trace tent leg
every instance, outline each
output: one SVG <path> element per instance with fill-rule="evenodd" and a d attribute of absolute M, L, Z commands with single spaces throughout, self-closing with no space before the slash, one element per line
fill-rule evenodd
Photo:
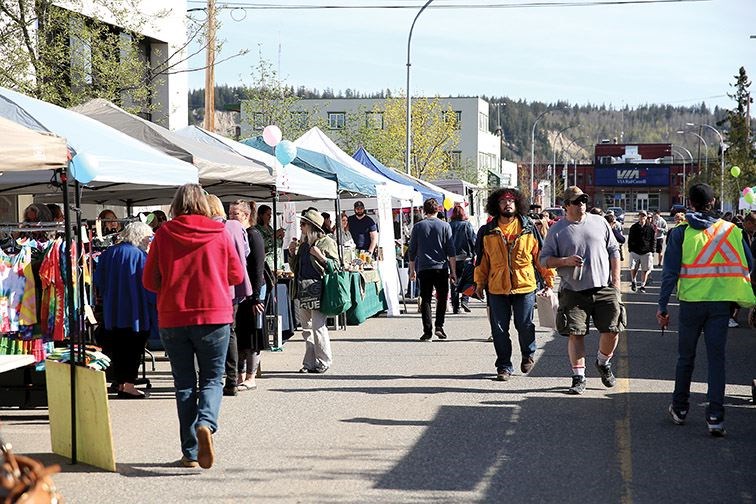
<path fill-rule="evenodd" d="M 273 332 L 274 338 L 277 338 L 279 333 L 279 304 L 280 300 L 277 297 L 277 286 L 278 278 L 277 274 L 278 264 L 278 250 L 276 234 L 278 229 L 277 209 L 279 198 L 279 193 L 277 189 L 273 193 L 272 209 L 273 231 L 273 242 L 274 246 L 273 253 L 273 259 L 274 271 L 272 272 L 273 282 L 272 293 L 275 299 L 274 308 Z"/>
<path fill-rule="evenodd" d="M 69 338 L 70 366 L 71 428 L 71 464 L 77 464 L 77 440 L 76 417 L 76 380 L 77 350 L 76 345 L 77 341 L 76 320 L 72 275 L 73 270 L 70 255 L 72 239 L 70 204 L 68 177 L 70 170 L 70 162 L 68 169 L 59 171 L 62 185 L 64 209 L 65 235 L 65 253 L 69 255 L 69 259 L 66 263 L 66 274 L 70 283 L 66 292 L 66 309 L 68 334 Z"/>

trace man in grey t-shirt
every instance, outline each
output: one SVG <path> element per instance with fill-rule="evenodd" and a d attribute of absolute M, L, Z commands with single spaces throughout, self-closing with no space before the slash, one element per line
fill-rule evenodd
<path fill-rule="evenodd" d="M 556 268 L 561 280 L 557 321 L 557 329 L 561 335 L 568 336 L 568 352 L 572 368 L 572 385 L 568 391 L 573 394 L 582 394 L 585 389 L 585 348 L 584 337 L 589 331 L 589 324 L 591 317 L 600 333 L 599 349 L 596 362 L 603 384 L 607 387 L 613 387 L 616 381 L 611 369 L 610 360 L 617 346 L 619 333 L 626 325 L 626 317 L 620 296 L 620 263 L 619 246 L 606 220 L 601 217 L 586 213 L 588 197 L 579 187 L 571 186 L 564 193 L 565 217 L 550 228 L 540 255 L 540 262 L 547 267 Z"/>

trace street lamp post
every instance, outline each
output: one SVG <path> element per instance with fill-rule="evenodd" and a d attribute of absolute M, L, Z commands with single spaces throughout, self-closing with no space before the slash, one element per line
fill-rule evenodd
<path fill-rule="evenodd" d="M 689 133 L 695 136 L 704 144 L 705 164 L 706 169 L 708 170 L 708 147 L 707 143 L 702 136 L 692 131 L 687 131 L 679 130 L 675 133 L 683 135 Z M 699 175 L 700 173 L 700 159 L 699 157 L 698 161 Z"/>
<path fill-rule="evenodd" d="M 678 151 L 676 154 L 680 156 L 683 162 L 683 169 L 682 192 L 681 190 L 682 196 L 682 203 L 685 207 L 686 203 L 686 195 L 687 197 L 686 190 L 687 192 L 686 185 L 686 171 L 685 158 Z M 673 146 L 673 157 L 675 153 L 674 149 L 676 148 L 687 153 L 690 158 L 691 166 L 692 168 L 693 158 L 692 153 L 687 149 L 683 147 L 677 146 Z"/>
<path fill-rule="evenodd" d="M 412 140 L 411 133 L 411 104 L 410 81 L 410 68 L 411 66 L 410 59 L 411 39 L 415 24 L 417 20 L 422 13 L 429 5 L 434 0 L 428 0 L 418 12 L 413 21 L 409 32 L 407 44 L 407 61 L 406 65 L 407 69 L 406 84 L 406 169 L 407 174 L 411 174 L 411 144 Z"/>
<path fill-rule="evenodd" d="M 556 203 L 556 149 L 553 149 L 552 174 L 552 180 L 551 201 L 550 201 L 552 208 Z M 569 129 L 570 129 L 578 125 L 574 124 L 566 127 L 559 131 L 555 139 L 555 147 L 558 140 L 562 134 Z"/>
<path fill-rule="evenodd" d="M 530 178 L 530 187 L 529 191 L 531 199 L 531 203 L 534 203 L 534 145 L 535 129 L 538 122 L 546 115 L 554 111 L 555 110 L 546 110 L 537 116 L 532 127 L 531 138 L 531 155 Z"/>
<path fill-rule="evenodd" d="M 701 124 L 699 125 L 710 129 L 718 135 L 720 143 L 720 169 L 721 167 L 720 180 L 721 187 L 720 194 L 720 211 L 723 211 L 724 199 L 724 175 L 725 161 L 724 157 L 726 146 L 723 140 L 722 134 L 714 127 L 710 125 L 706 124 Z M 693 123 L 687 123 L 686 126 L 697 126 L 697 124 Z"/>

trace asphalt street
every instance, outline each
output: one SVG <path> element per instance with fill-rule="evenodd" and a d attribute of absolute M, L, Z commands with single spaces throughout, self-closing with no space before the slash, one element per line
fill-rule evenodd
<path fill-rule="evenodd" d="M 731 329 L 728 342 L 727 437 L 720 439 L 709 437 L 704 420 L 706 361 L 702 343 L 694 377 L 693 407 L 686 426 L 672 425 L 666 413 L 672 392 L 676 354 L 676 305 L 671 306 L 672 327 L 662 336 L 654 319 L 660 274 L 657 270 L 647 294 L 631 293 L 626 283 L 623 296 L 629 312 L 629 329 L 622 336 L 614 361 L 618 382 L 613 389 L 604 388 L 593 365 L 588 364 L 588 388 L 584 396 L 567 396 L 570 376 L 565 339 L 539 328 L 536 366 L 528 376 L 521 375 L 515 334 L 515 376 L 508 382 L 495 382 L 494 353 L 483 303 L 473 303 L 472 313 L 447 317 L 448 341 L 418 342 L 422 327 L 417 312 L 398 318 L 376 318 L 346 331 L 332 331 L 334 365 L 325 375 L 297 374 L 305 347 L 298 333 L 281 352 L 265 352 L 258 389 L 223 399 L 219 431 L 216 435 L 217 462 L 211 470 L 178 468 L 175 463 L 180 456 L 177 422 L 168 362 L 160 359 L 150 377 L 155 385 L 148 401 L 110 401 L 118 472 L 112 474 L 51 455 L 46 410 L 1 410 L 4 437 L 21 453 L 64 466 L 55 479 L 69 503 L 261 502 L 282 503 L 561 502 L 679 503 L 702 502 L 751 503 L 756 502 L 756 407 L 752 404 L 750 382 L 756 375 L 756 331 L 745 328 Z M 590 363 L 598 347 L 595 331 L 586 339 Z"/>

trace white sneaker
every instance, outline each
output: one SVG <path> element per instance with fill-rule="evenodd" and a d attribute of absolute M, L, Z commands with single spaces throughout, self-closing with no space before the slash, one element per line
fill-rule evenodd
<path fill-rule="evenodd" d="M 730 318 L 728 322 L 728 327 L 730 328 L 734 328 L 739 327 L 739 325 L 737 321 L 732 318 Z"/>

